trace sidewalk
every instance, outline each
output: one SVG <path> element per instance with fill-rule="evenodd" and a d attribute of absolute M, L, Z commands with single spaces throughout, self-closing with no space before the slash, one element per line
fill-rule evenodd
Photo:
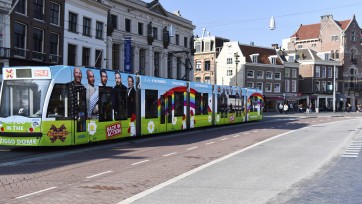
<path fill-rule="evenodd" d="M 263 112 L 263 117 L 309 117 L 307 116 L 312 117 L 362 117 L 362 112 L 339 112 L 322 112 L 316 113 L 317 112 L 304 113 L 306 112 L 301 113 L 297 112 L 283 113 L 282 114 L 278 112 Z"/>

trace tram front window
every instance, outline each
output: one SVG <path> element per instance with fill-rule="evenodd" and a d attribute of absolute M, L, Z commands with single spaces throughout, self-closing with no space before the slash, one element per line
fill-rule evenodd
<path fill-rule="evenodd" d="M 3 81 L 3 90 L 1 100 L 0 117 L 7 117 L 15 115 L 20 115 L 26 117 L 42 117 L 42 109 L 44 105 L 45 96 L 49 87 L 50 80 L 32 80 L 29 79 L 25 80 L 7 80 Z"/>

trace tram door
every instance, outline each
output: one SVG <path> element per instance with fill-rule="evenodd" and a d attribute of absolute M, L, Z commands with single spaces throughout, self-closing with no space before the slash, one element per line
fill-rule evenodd
<path fill-rule="evenodd" d="M 73 116 L 72 125 L 73 131 L 72 129 L 73 135 L 72 133 L 73 139 L 73 144 L 79 144 L 88 143 L 89 141 L 89 137 L 86 131 L 86 118 L 87 114 L 86 105 L 86 89 L 81 85 L 77 86 L 75 85 L 71 85 L 71 90 L 70 94 L 71 98 L 72 116 Z"/>
<path fill-rule="evenodd" d="M 169 96 L 162 95 L 161 98 L 161 105 L 160 110 L 161 108 L 160 121 L 160 130 L 163 131 L 167 131 L 171 129 L 172 125 L 172 97 L 171 95 Z"/>

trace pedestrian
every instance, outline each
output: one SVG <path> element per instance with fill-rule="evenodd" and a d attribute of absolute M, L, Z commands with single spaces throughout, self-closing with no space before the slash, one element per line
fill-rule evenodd
<path fill-rule="evenodd" d="M 282 103 L 279 103 L 279 111 L 282 115 L 283 110 L 283 106 Z"/>
<path fill-rule="evenodd" d="M 351 110 L 351 104 L 349 103 L 347 103 L 347 112 L 349 113 Z"/>
<path fill-rule="evenodd" d="M 288 113 L 288 105 L 286 104 L 284 104 L 283 109 L 286 114 Z"/>

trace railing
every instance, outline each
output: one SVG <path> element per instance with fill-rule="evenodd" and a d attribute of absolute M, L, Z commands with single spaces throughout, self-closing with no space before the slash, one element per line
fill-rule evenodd
<path fill-rule="evenodd" d="M 352 64 L 357 64 L 357 59 L 353 58 L 355 59 L 351 59 Z"/>
<path fill-rule="evenodd" d="M 16 48 L 12 49 L 12 51 L 11 56 L 23 58 L 27 58 L 29 55 L 29 50 L 24 49 L 20 48 Z"/>
<path fill-rule="evenodd" d="M 46 57 L 46 53 L 39 52 L 35 51 L 33 51 L 32 54 L 32 59 L 43 61 L 45 61 Z"/>
<path fill-rule="evenodd" d="M 60 62 L 61 56 L 52 54 L 49 54 L 49 59 L 48 59 L 50 63 L 58 64 Z"/>

